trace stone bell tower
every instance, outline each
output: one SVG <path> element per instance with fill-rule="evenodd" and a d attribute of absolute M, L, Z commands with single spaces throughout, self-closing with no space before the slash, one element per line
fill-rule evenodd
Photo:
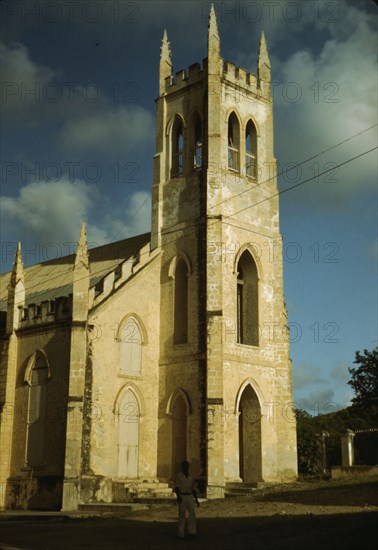
<path fill-rule="evenodd" d="M 292 394 L 287 317 L 283 293 L 282 255 L 276 175 L 276 162 L 273 151 L 273 129 L 270 64 L 265 38 L 262 33 L 256 76 L 222 59 L 220 52 L 220 40 L 215 12 L 212 5 L 208 28 L 208 55 L 202 66 L 195 64 L 173 76 L 170 45 L 165 32 L 161 50 L 159 93 L 157 101 L 157 144 L 154 162 L 152 229 L 152 247 L 162 250 L 161 292 L 160 377 L 160 411 L 161 425 L 158 459 L 161 477 L 169 477 L 181 458 L 189 458 L 198 475 L 203 477 L 208 497 L 222 497 L 226 482 L 250 483 L 286 480 L 296 478 L 296 441 L 295 420 L 291 408 Z M 172 426 L 164 421 L 164 414 L 171 414 Z M 172 396 L 169 407 L 164 410 L 167 395 Z"/>

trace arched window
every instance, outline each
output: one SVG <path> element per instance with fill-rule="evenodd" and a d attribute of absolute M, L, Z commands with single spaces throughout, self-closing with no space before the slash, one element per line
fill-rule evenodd
<path fill-rule="evenodd" d="M 119 332 L 119 339 L 121 347 L 120 354 L 120 371 L 122 374 L 135 375 L 141 375 L 142 349 L 142 334 L 139 326 L 133 317 L 130 317 Z"/>
<path fill-rule="evenodd" d="M 183 124 L 181 119 L 177 116 L 174 122 L 172 127 L 171 140 L 171 177 L 178 177 L 183 175 Z"/>
<path fill-rule="evenodd" d="M 238 171 L 239 169 L 239 157 L 240 135 L 240 129 L 239 122 L 234 112 L 230 114 L 228 121 L 228 167 L 233 170 Z"/>
<path fill-rule="evenodd" d="M 247 125 L 246 130 L 246 157 L 245 161 L 246 169 L 246 175 L 254 179 L 257 179 L 257 135 L 256 128 L 253 122 L 250 120 Z"/>
<path fill-rule="evenodd" d="M 257 346 L 259 333 L 258 320 L 258 276 L 256 264 L 250 252 L 246 249 L 240 257 L 237 268 L 237 339 L 238 343 Z"/>
<path fill-rule="evenodd" d="M 45 357 L 41 354 L 35 354 L 34 364 L 29 375 L 29 391 L 27 417 L 27 432 L 26 455 L 26 464 L 32 468 L 40 466 L 43 464 L 44 445 L 45 435 L 46 412 L 47 392 L 48 366 Z"/>
<path fill-rule="evenodd" d="M 202 141 L 203 140 L 202 133 L 202 122 L 199 115 L 196 111 L 192 118 L 191 125 L 191 129 L 192 137 L 191 135 L 192 145 L 192 151 L 193 167 L 194 169 L 202 167 L 202 146 L 203 148 Z"/>
<path fill-rule="evenodd" d="M 185 260 L 181 258 L 177 262 L 175 272 L 174 312 L 174 344 L 180 344 L 188 342 L 188 268 Z"/>

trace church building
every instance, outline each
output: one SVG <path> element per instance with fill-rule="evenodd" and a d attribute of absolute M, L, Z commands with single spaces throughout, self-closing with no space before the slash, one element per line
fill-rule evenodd
<path fill-rule="evenodd" d="M 85 504 L 125 502 L 143 494 L 167 494 L 183 459 L 189 460 L 201 494 L 207 498 L 223 498 L 228 487 L 295 480 L 297 473 L 296 426 L 292 408 L 292 371 L 283 287 L 282 240 L 279 229 L 279 209 L 274 151 L 270 64 L 264 34 L 261 39 L 256 76 L 222 59 L 216 18 L 213 6 L 209 17 L 207 58 L 173 75 L 170 45 L 165 32 L 161 49 L 159 95 L 156 104 L 156 150 L 153 160 L 151 232 L 88 250 L 84 224 L 75 254 L 24 268 L 19 244 L 12 273 L 1 275 L 0 466 L 0 507 L 7 509 L 36 508 L 74 510 Z"/>

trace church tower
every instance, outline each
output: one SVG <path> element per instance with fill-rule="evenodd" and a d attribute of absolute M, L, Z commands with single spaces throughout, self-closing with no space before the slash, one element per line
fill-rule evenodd
<path fill-rule="evenodd" d="M 213 5 L 209 15 L 208 38 L 208 55 L 202 66 L 195 64 L 173 76 L 170 42 L 165 31 L 161 51 L 159 94 L 157 101 L 157 136 L 154 166 L 151 247 L 162 251 L 159 380 L 159 395 L 158 477 L 170 479 L 182 460 L 189 459 L 196 476 L 201 476 L 209 498 L 222 497 L 226 482 L 254 483 L 295 479 L 297 471 L 295 418 L 291 410 L 292 394 L 287 317 L 283 296 L 282 241 L 280 233 L 275 159 L 273 149 L 273 124 L 270 64 L 264 33 L 261 37 L 257 76 L 222 59 L 220 52 L 220 38 Z M 168 406 L 164 405 L 167 395 L 171 396 Z"/>

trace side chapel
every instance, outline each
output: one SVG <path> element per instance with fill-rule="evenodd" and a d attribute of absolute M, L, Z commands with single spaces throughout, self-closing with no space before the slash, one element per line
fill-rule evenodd
<path fill-rule="evenodd" d="M 221 499 L 230 484 L 281 482 L 297 478 L 296 427 L 292 411 L 292 372 L 283 289 L 282 241 L 280 233 L 275 159 L 273 151 L 273 124 L 270 63 L 264 34 L 261 39 L 256 76 L 222 59 L 216 18 L 213 6 L 209 18 L 207 59 L 173 75 L 170 45 L 166 32 L 162 41 L 156 119 L 156 152 L 153 159 L 152 232 L 89 250 L 83 225 L 76 254 L 24 268 L 19 245 L 12 273 L 1 275 L 1 342 L 0 399 L 1 414 L 0 501 L 1 508 L 39 508 L 73 510 L 86 503 L 122 502 L 150 487 L 165 494 L 183 459 L 188 459 L 204 496 Z"/>

